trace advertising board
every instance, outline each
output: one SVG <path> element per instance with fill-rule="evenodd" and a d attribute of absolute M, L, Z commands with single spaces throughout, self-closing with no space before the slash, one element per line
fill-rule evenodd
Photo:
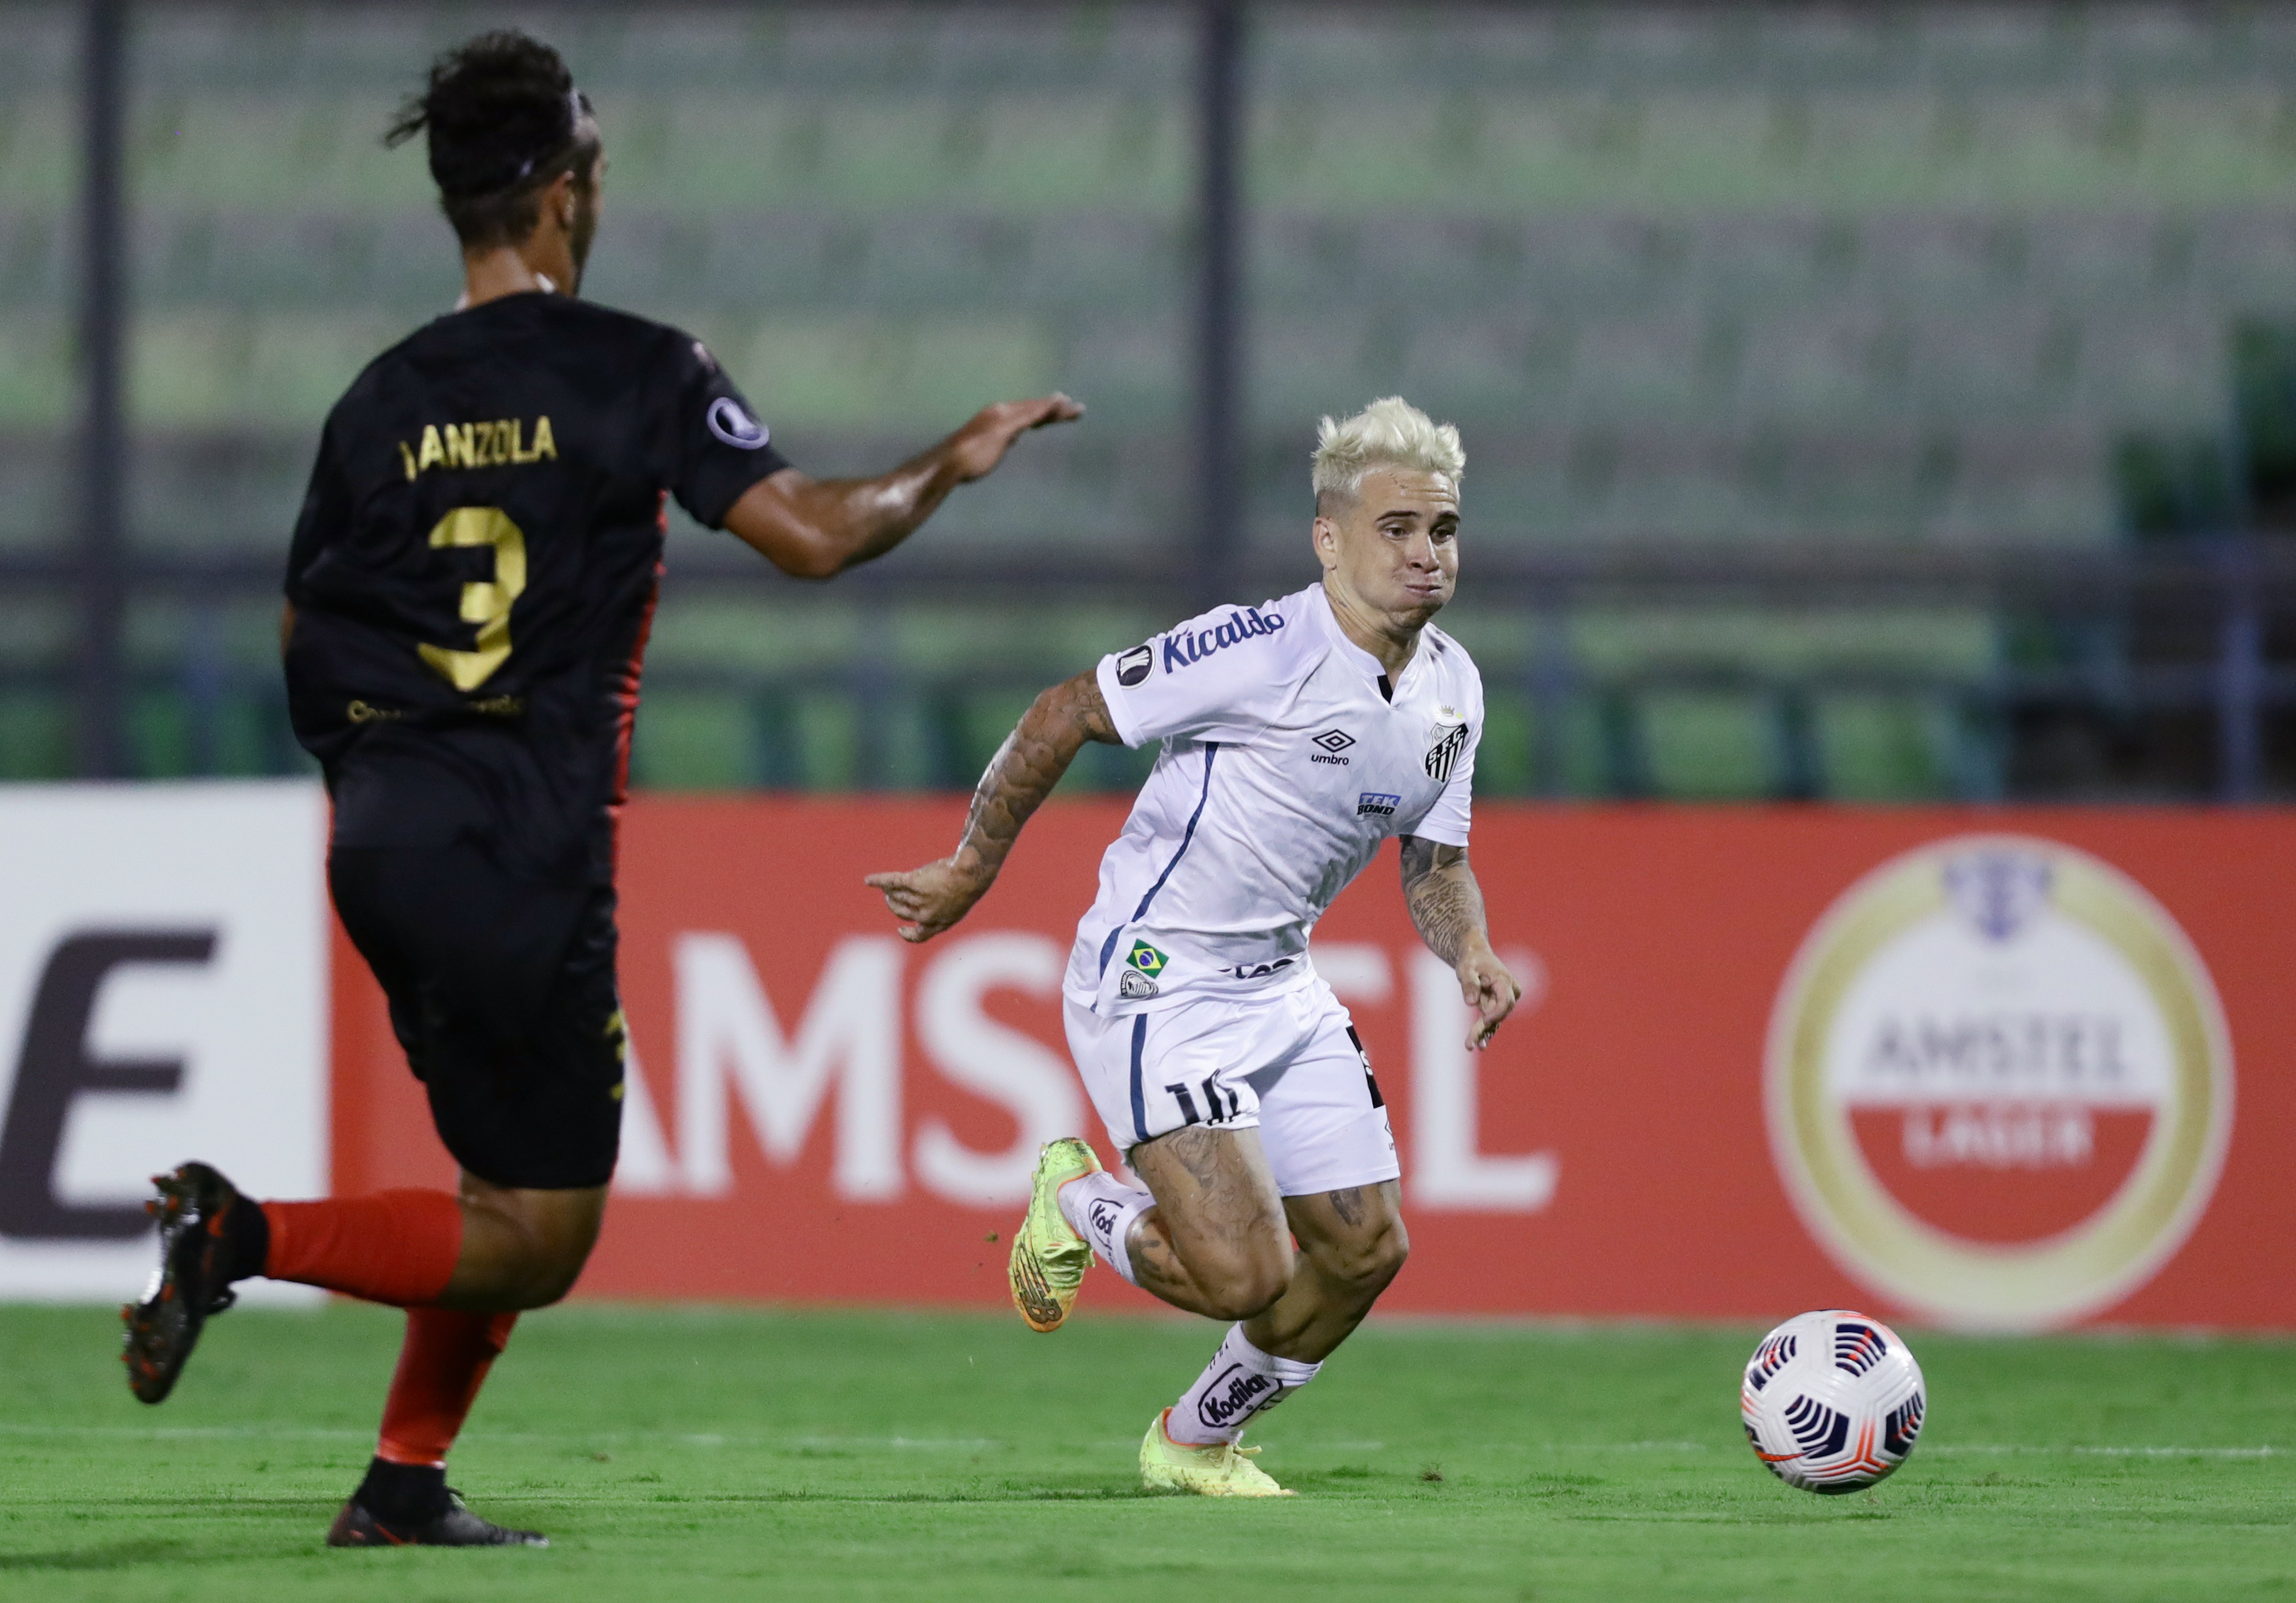
<path fill-rule="evenodd" d="M 1748 1319 L 1833 1303 L 1973 1328 L 2029 1329 L 2092 1321 L 2259 1328 L 2296 1327 L 2296 1232 L 2278 1156 L 2296 1139 L 2296 913 L 2278 888 L 2296 878 L 2296 818 L 2272 812 L 1484 808 L 1472 849 L 1497 942 L 1527 993 L 1491 1051 L 1470 1055 L 1456 984 L 1408 925 L 1390 850 L 1336 904 L 1315 938 L 1317 969 L 1353 1011 L 1397 1128 L 1414 1255 L 1384 1305 L 1418 1311 Z M 963 814 L 957 800 L 644 799 L 627 810 L 622 840 L 622 983 L 632 1044 L 617 1196 L 580 1296 L 998 1304 L 1005 1246 L 1038 1142 L 1080 1130 L 1116 1161 L 1065 1057 L 1057 979 L 1119 803 L 1055 803 L 1034 819 L 998 886 L 962 926 L 922 948 L 904 945 L 861 875 L 945 851 Z M 326 910 L 322 865 L 326 805 L 316 786 L 20 786 L 0 802 L 0 1296 L 125 1298 L 148 1272 L 144 1177 L 192 1155 L 217 1163 L 256 1193 L 288 1196 L 454 1180 L 372 982 Z M 1101 1275 L 1092 1306 L 1146 1309 L 1148 1299 Z"/>
<path fill-rule="evenodd" d="M 151 1174 L 195 1155 L 209 1159 L 265 1195 L 322 1195 L 328 1188 L 328 920 L 321 876 L 326 808 L 316 786 L 287 785 L 0 787 L 0 1297 L 126 1299 L 139 1288 L 153 1263 L 142 1204 Z M 248 1288 L 256 1299 L 309 1300 L 305 1287 L 264 1283 Z"/>
<path fill-rule="evenodd" d="M 1472 848 L 1497 944 L 1526 984 L 1525 1002 L 1488 1053 L 1469 1055 L 1457 988 L 1407 923 L 1390 849 L 1335 906 L 1314 939 L 1317 967 L 1353 1011 L 1396 1122 L 1414 1255 L 1383 1306 L 1424 1311 L 1750 1319 L 1839 1303 L 1968 1328 L 2035 1328 L 2087 1319 L 2241 1327 L 2296 1326 L 2296 1235 L 2275 1157 L 2295 1136 L 2295 913 L 2274 890 L 2296 874 L 2296 819 L 2268 813 L 1484 808 Z M 904 945 L 861 875 L 945 851 L 963 815 L 955 800 L 652 800 L 632 806 L 623 831 L 623 989 L 634 1045 L 619 1193 L 581 1295 L 998 1303 L 1004 1248 L 1038 1141 L 1082 1130 L 1115 1160 L 1065 1060 L 1056 980 L 1119 804 L 1054 804 L 1033 819 L 999 884 L 959 928 L 921 948 Z M 336 1175 L 346 1188 L 447 1178 L 448 1172 L 364 975 L 338 951 Z M 1151 1306 L 1109 1275 L 1089 1288 L 1096 1306 Z"/>

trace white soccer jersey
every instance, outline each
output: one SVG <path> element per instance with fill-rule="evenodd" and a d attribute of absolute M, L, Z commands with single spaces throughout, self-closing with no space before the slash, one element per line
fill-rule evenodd
<path fill-rule="evenodd" d="M 1379 661 L 1343 636 L 1320 584 L 1256 608 L 1221 608 L 1100 662 L 1097 678 L 1118 733 L 1130 747 L 1161 740 L 1164 747 L 1120 834 L 1102 859 L 1097 900 L 1082 921 L 1063 984 L 1070 999 L 1107 1017 L 1192 997 L 1262 994 L 1309 982 L 1308 934 L 1327 907 L 1392 834 L 1408 834 L 1461 847 L 1468 842 L 1472 772 L 1484 716 L 1480 678 L 1464 648 L 1431 626 L 1389 697 Z"/>

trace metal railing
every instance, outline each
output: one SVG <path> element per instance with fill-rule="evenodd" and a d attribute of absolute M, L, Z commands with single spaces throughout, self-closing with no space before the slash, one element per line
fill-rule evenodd
<path fill-rule="evenodd" d="M 2014 796 L 2254 801 L 2276 793 L 2275 728 L 2296 722 L 2296 666 L 2267 654 L 2274 629 L 2296 621 L 2296 542 L 2226 537 L 2166 549 L 2040 558 L 2002 553 L 1788 548 L 1707 552 L 1478 553 L 1462 595 L 1483 611 L 1524 612 L 1550 624 L 1525 662 L 1485 670 L 1492 702 L 1521 710 L 1529 725 L 1529 760 L 1515 781 L 1486 784 L 1533 794 L 1660 795 L 1647 739 L 1650 708 L 1668 696 L 1718 697 L 1751 707 L 1769 726 L 1769 777 L 1754 793 L 1788 800 L 1829 795 L 1818 733 L 1822 706 L 1847 697 L 1929 706 L 1949 732 L 1944 794 L 1977 802 Z M 803 784 L 789 709 L 808 698 L 833 695 L 853 708 L 856 747 L 845 782 L 860 788 L 968 786 L 996 740 L 972 710 L 1034 695 L 1045 678 L 1029 671 L 901 668 L 865 654 L 844 664 L 767 672 L 670 663 L 648 673 L 649 697 L 706 695 L 746 704 L 754 754 L 740 778 L 764 787 Z M 1799 613 L 1909 607 L 1985 614 L 2005 637 L 2038 638 L 2045 650 L 2005 650 L 1980 669 L 1881 662 L 1850 654 L 1766 669 L 1731 654 L 1656 648 L 1628 666 L 1593 666 L 1570 649 L 1564 621 L 1585 610 L 1663 607 L 1685 602 Z M 1117 588 L 1146 609 L 1178 617 L 1195 604 L 1195 573 L 1168 562 L 1111 572 L 1107 563 L 1032 563 L 1024 570 L 939 558 L 925 548 L 840 579 L 840 589 L 873 602 L 1088 598 Z M 275 668 L 227 659 L 214 630 L 192 630 L 192 645 L 168 670 L 115 669 L 106 686 L 125 727 L 137 707 L 165 700 L 185 727 L 192 771 L 217 771 L 226 722 L 261 708 L 264 765 L 275 772 L 297 768 Z M 164 595 L 209 611 L 277 587 L 275 563 L 130 557 L 110 575 L 120 596 Z M 2032 732 L 2069 727 L 2105 745 L 2165 719 L 2185 730 L 2182 762 L 2128 775 L 2053 772 Z M 673 586 L 774 599 L 808 591 L 752 560 L 729 554 L 677 564 Z M 0 559 L 0 584 L 68 596 L 83 572 L 71 559 Z M 1304 581 L 1295 569 L 1239 564 L 1234 595 L 1275 594 Z M 1598 731 L 1593 777 L 1573 777 L 1564 743 L 1574 722 Z M 62 690 L 54 673 L 0 672 L 0 691 Z M 1086 771 L 1085 783 L 1126 784 L 1136 770 L 1114 757 Z M 922 729 L 923 746 L 898 763 L 885 744 L 895 728 Z M 118 769 L 135 771 L 121 734 Z"/>

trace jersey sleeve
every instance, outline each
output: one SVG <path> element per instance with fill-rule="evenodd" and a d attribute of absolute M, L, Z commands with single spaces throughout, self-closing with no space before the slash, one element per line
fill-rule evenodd
<path fill-rule="evenodd" d="M 1447 781 L 1427 812 L 1403 833 L 1439 843 L 1464 848 L 1468 844 L 1471 822 L 1473 766 L 1481 732 L 1480 719 L 1470 733 Z"/>
<path fill-rule="evenodd" d="M 671 493 L 696 521 L 711 529 L 722 528 L 728 510 L 752 485 L 791 464 L 773 447 L 770 432 L 701 342 L 679 334 L 676 344 L 670 415 L 665 421 L 668 444 L 663 476 Z"/>
<path fill-rule="evenodd" d="M 1472 815 L 1472 794 L 1474 767 L 1486 718 L 1480 678 L 1471 670 L 1464 686 L 1465 719 L 1458 751 L 1450 758 L 1448 773 L 1432 804 L 1414 821 L 1398 832 L 1447 845 L 1464 848 L 1468 845 Z M 1440 760 L 1439 746 L 1430 750 L 1427 759 L 1431 765 Z"/>
<path fill-rule="evenodd" d="M 1105 656 L 1098 665 L 1097 682 L 1119 736 L 1132 748 L 1176 736 L 1228 743 L 1248 739 L 1263 728 L 1290 684 L 1298 655 L 1289 638 L 1299 625 L 1273 606 L 1222 609 L 1190 621 L 1130 649 Z"/>

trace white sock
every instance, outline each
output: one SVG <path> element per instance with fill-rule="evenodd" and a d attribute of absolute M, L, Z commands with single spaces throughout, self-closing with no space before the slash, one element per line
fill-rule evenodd
<path fill-rule="evenodd" d="M 1061 1212 L 1072 1229 L 1086 1239 L 1097 1254 L 1129 1283 L 1137 1284 L 1125 1239 L 1134 1221 L 1155 1202 L 1149 1191 L 1124 1186 L 1105 1171 L 1096 1171 L 1061 1187 L 1057 1198 Z"/>
<path fill-rule="evenodd" d="M 1322 1364 L 1284 1359 L 1263 1352 L 1246 1339 L 1240 1323 L 1232 1328 L 1215 1357 L 1171 1410 L 1165 1428 L 1175 1443 L 1201 1445 L 1237 1439 L 1250 1421 L 1314 1378 Z"/>

